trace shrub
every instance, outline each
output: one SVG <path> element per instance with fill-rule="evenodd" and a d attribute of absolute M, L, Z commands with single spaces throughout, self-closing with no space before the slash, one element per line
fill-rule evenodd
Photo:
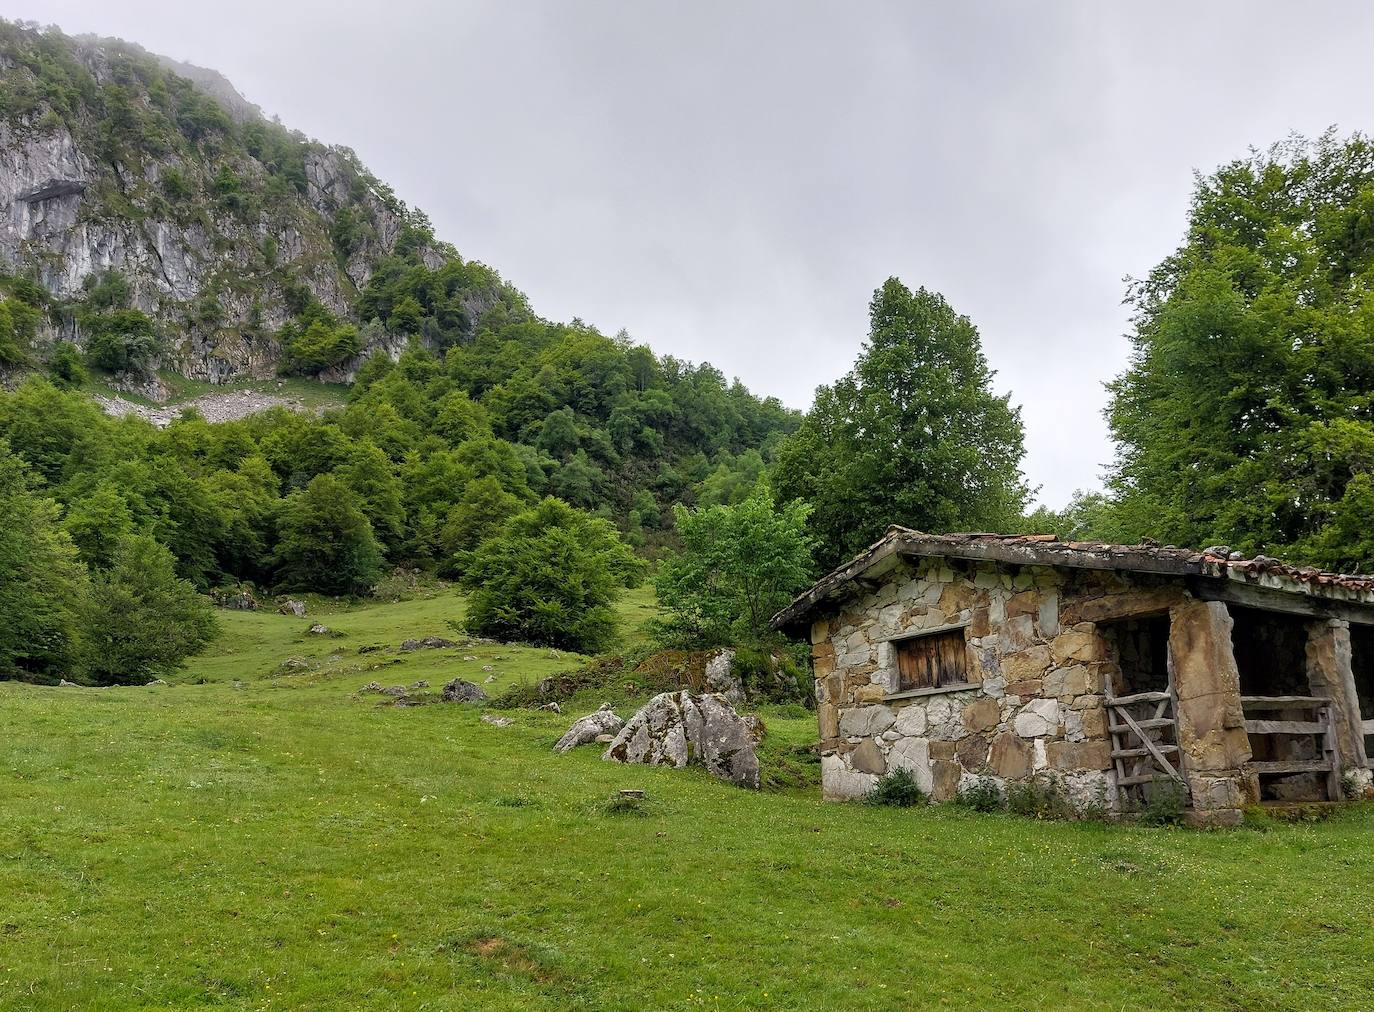
<path fill-rule="evenodd" d="M 84 314 L 81 322 L 87 334 L 86 350 L 90 363 L 96 367 L 111 372 L 149 372 L 161 348 L 152 319 L 138 310 L 124 309 L 103 315 Z"/>
<path fill-rule="evenodd" d="M 872 792 L 865 799 L 868 804 L 904 807 L 912 807 L 928 803 L 927 795 L 918 784 L 913 774 L 905 768 L 897 768 L 880 777 Z"/>
<path fill-rule="evenodd" d="M 658 628 L 665 642 L 686 646 L 708 647 L 731 642 L 762 642 L 775 638 L 767 625 L 772 615 L 789 602 L 794 592 L 806 583 L 811 571 L 811 542 L 805 528 L 810 507 L 796 501 L 778 509 L 766 485 L 761 483 L 745 501 L 735 506 L 715 506 L 694 510 L 675 507 L 676 526 L 684 547 L 681 553 L 664 561 L 655 587 L 665 616 Z"/>
<path fill-rule="evenodd" d="M 1002 810 L 1004 801 L 997 782 L 987 777 L 979 777 L 973 781 L 962 785 L 957 792 L 955 803 L 979 812 L 989 813 Z"/>
<path fill-rule="evenodd" d="M 56 345 L 49 359 L 48 368 L 55 385 L 65 389 L 72 389 L 82 386 L 88 377 L 83 358 L 78 349 L 70 343 L 63 341 Z"/>
<path fill-rule="evenodd" d="M 1152 826 L 1175 826 L 1183 823 L 1187 812 L 1188 796 L 1186 789 L 1173 781 L 1150 784 L 1144 801 L 1137 810 L 1137 820 L 1141 825 Z"/>
<path fill-rule="evenodd" d="M 26 352 L 15 328 L 11 305 L 18 305 L 10 300 L 0 301 L 0 367 L 18 364 L 26 360 Z"/>
<path fill-rule="evenodd" d="M 1006 800 L 1007 809 L 1014 814 L 1039 819 L 1072 819 L 1077 815 L 1060 779 L 1053 774 L 1042 774 L 1027 780 L 1007 785 Z"/>
<path fill-rule="evenodd" d="M 282 338 L 291 371 L 308 374 L 316 373 L 354 357 L 361 351 L 361 340 L 357 328 L 349 324 L 336 324 L 321 316 L 310 321 L 303 328 L 293 325 L 283 329 Z"/>
<path fill-rule="evenodd" d="M 143 683 L 174 670 L 187 657 L 201 650 L 218 632 L 218 621 L 210 605 L 189 583 L 176 577 L 173 555 L 148 535 L 126 537 L 120 544 L 109 569 L 96 573 L 92 580 L 92 591 L 85 603 L 83 625 L 88 658 L 87 673 L 98 684 Z"/>
<path fill-rule="evenodd" d="M 473 633 L 511 641 L 521 641 L 584 653 L 597 653 L 615 640 L 616 618 L 611 607 L 619 588 L 638 571 L 638 563 L 611 524 L 551 497 L 511 518 L 496 533 L 478 545 L 462 575 L 461 584 L 469 593 L 467 627 Z"/>

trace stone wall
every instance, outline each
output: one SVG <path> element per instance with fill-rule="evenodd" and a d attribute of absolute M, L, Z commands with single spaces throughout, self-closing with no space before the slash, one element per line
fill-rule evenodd
<path fill-rule="evenodd" d="M 1018 569 L 944 559 L 900 561 L 869 594 L 847 601 L 842 612 L 814 622 L 812 637 L 825 798 L 838 800 L 865 795 L 891 768 L 906 767 L 937 802 L 954 798 L 961 785 L 984 776 L 1001 786 L 1046 772 L 1056 773 L 1073 801 L 1080 806 L 1115 802 L 1103 685 L 1113 672 L 1106 645 L 1093 622 L 1174 604 L 1184 596 L 1181 588 L 1123 574 L 1030 567 Z M 961 626 L 969 652 L 969 687 L 893 699 L 898 687 L 895 637 Z"/>

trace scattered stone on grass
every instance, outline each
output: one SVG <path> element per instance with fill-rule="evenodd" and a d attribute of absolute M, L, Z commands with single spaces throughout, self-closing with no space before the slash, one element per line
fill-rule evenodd
<path fill-rule="evenodd" d="M 418 680 L 410 686 L 410 690 L 415 690 L 424 689 L 429 687 L 429 683 L 426 679 Z"/>
<path fill-rule="evenodd" d="M 498 716 L 491 714 L 483 714 L 480 718 L 482 722 L 498 727 L 506 727 L 514 722 L 510 717 Z"/>
<path fill-rule="evenodd" d="M 408 689 L 403 685 L 395 685 L 382 688 L 378 690 L 381 694 L 393 697 L 401 697 L 406 695 Z"/>
<path fill-rule="evenodd" d="M 158 678 L 150 681 L 145 685 L 152 686 L 167 686 L 169 683 L 162 679 Z"/>
<path fill-rule="evenodd" d="M 331 632 L 330 628 L 321 623 L 313 623 L 308 630 L 311 635 L 327 635 Z"/>
<path fill-rule="evenodd" d="M 251 590 L 245 586 L 236 588 L 215 589 L 210 592 L 211 601 L 218 607 L 228 610 L 257 610 L 259 605 Z"/>
<path fill-rule="evenodd" d="M 399 649 L 404 652 L 409 652 L 421 649 L 430 649 L 449 648 L 459 645 L 453 641 L 438 636 L 429 636 L 419 639 L 408 639 L 402 642 Z"/>
<path fill-rule="evenodd" d="M 378 681 L 372 681 L 359 688 L 355 694 L 356 695 L 371 693 L 380 693 L 383 688 Z"/>
<path fill-rule="evenodd" d="M 444 686 L 442 695 L 445 702 L 454 702 L 467 703 L 483 701 L 487 698 L 486 694 L 478 685 L 460 678 L 456 678 Z"/>
<path fill-rule="evenodd" d="M 484 672 L 490 672 L 494 671 L 493 665 L 487 664 L 482 666 L 481 670 Z"/>
<path fill-rule="evenodd" d="M 566 753 L 578 746 L 598 741 L 604 736 L 608 742 L 625 727 L 624 721 L 612 711 L 609 703 L 604 703 L 599 710 L 580 718 L 574 722 L 554 746 L 555 752 Z"/>
<path fill-rule="evenodd" d="M 72 682 L 65 679 L 60 679 L 58 683 L 59 687 L 83 687 L 78 683 Z"/>
<path fill-rule="evenodd" d="M 749 727 L 723 696 L 716 694 L 695 694 L 684 690 L 656 695 L 625 724 L 603 755 L 603 759 L 626 763 L 642 763 L 682 768 L 691 763 L 699 763 L 715 776 L 745 787 L 759 788 L 760 769 Z"/>

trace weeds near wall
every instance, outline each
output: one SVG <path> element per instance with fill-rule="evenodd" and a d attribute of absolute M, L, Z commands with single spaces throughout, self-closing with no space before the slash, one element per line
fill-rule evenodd
<path fill-rule="evenodd" d="M 1002 811 L 1004 804 L 1002 793 L 996 781 L 989 777 L 979 777 L 974 780 L 961 786 L 954 800 L 955 804 L 978 812 L 987 813 Z"/>
<path fill-rule="evenodd" d="M 897 768 L 879 778 L 873 790 L 865 799 L 868 804 L 903 807 L 912 807 L 926 804 L 928 800 L 926 793 L 921 789 L 912 773 L 904 768 Z"/>

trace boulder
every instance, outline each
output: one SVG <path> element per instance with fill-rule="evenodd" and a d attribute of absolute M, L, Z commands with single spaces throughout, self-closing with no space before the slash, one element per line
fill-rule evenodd
<path fill-rule="evenodd" d="M 611 709 L 607 702 L 597 711 L 580 718 L 574 722 L 554 746 L 555 752 L 566 753 L 578 746 L 594 742 L 605 736 L 608 742 L 624 728 L 625 724 Z"/>
<path fill-rule="evenodd" d="M 285 615 L 292 615 L 299 618 L 306 616 L 307 612 L 306 606 L 304 602 L 291 599 L 287 599 L 279 603 L 278 608 L 279 613 Z"/>
<path fill-rule="evenodd" d="M 321 623 L 313 623 L 309 629 L 308 632 L 313 635 L 329 635 L 331 631 L 330 628 Z"/>
<path fill-rule="evenodd" d="M 460 678 L 456 678 L 450 682 L 446 684 L 442 692 L 442 697 L 445 702 L 454 702 L 469 703 L 482 701 L 487 698 L 486 694 L 480 687 L 473 683 Z"/>
<path fill-rule="evenodd" d="M 703 680 L 705 692 L 722 695 L 732 707 L 741 707 L 745 701 L 745 693 L 741 678 L 733 671 L 735 654 L 735 650 L 725 649 L 717 652 L 706 661 Z"/>
<path fill-rule="evenodd" d="M 604 760 L 684 767 L 691 763 L 702 764 L 711 774 L 741 786 L 758 788 L 760 770 L 749 727 L 721 694 L 694 695 L 687 690 L 658 694 L 627 722 L 603 755 Z"/>

